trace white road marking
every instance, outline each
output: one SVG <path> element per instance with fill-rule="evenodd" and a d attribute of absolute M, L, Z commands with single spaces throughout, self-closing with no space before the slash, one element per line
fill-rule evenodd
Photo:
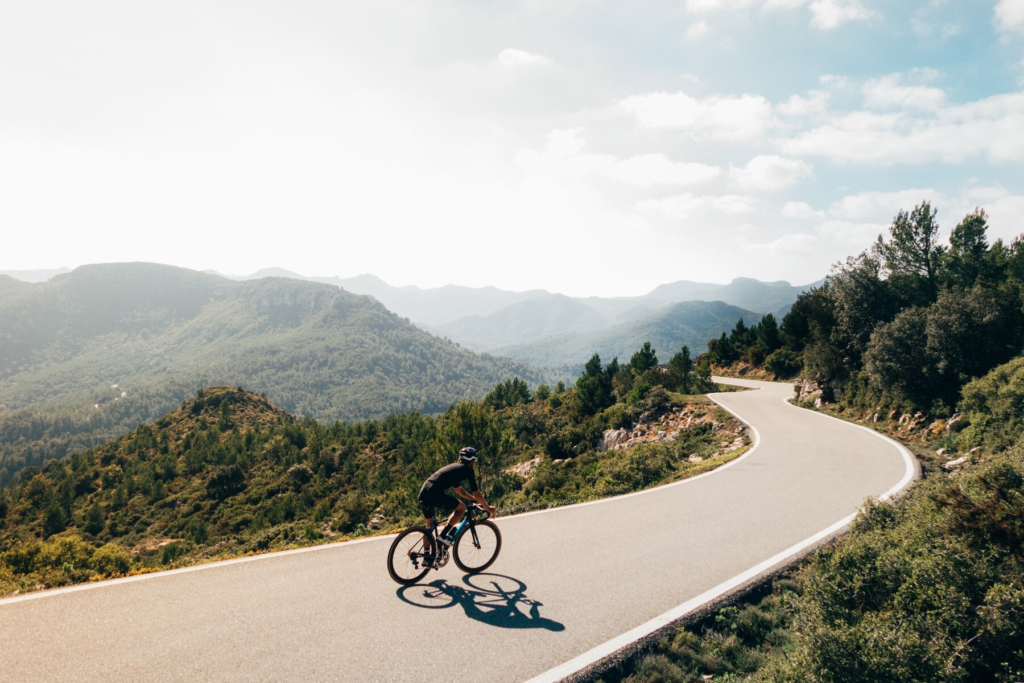
<path fill-rule="evenodd" d="M 697 609 L 792 558 L 848 525 L 857 517 L 858 511 L 840 520 L 827 528 L 779 553 L 727 581 L 639 626 L 531 679 L 526 683 L 555 683 L 581 671 L 629 645 L 671 624 Z M 808 411 L 869 432 L 895 446 L 905 460 L 906 472 L 900 482 L 879 498 L 887 501 L 911 482 L 916 472 L 916 467 L 911 453 L 903 445 L 888 437 L 864 426 L 847 422 L 826 414 Z M 754 429 L 753 425 L 733 410 L 720 403 L 714 396 L 708 395 L 714 402 Z M 805 410 L 792 404 L 786 397 L 782 401 L 796 410 Z M 758 434 L 756 445 L 761 442 Z M 713 470 L 719 471 L 727 466 Z"/>
<path fill-rule="evenodd" d="M 57 596 L 64 594 L 109 587 L 125 583 L 162 578 L 179 574 L 219 568 L 230 565 L 277 558 L 290 555 L 334 549 L 345 546 L 391 539 L 401 532 L 366 538 L 228 559 L 180 568 L 160 571 L 29 593 L 8 598 L 0 599 L 0 607 L 9 604 Z M 755 434 L 754 444 L 748 451 L 739 457 L 710 471 L 685 479 L 625 494 L 574 504 L 527 512 L 500 518 L 503 523 L 536 515 L 559 512 L 593 505 L 609 503 L 690 483 L 725 470 L 750 456 L 760 444 L 760 435 L 754 427 L 744 421 Z"/>

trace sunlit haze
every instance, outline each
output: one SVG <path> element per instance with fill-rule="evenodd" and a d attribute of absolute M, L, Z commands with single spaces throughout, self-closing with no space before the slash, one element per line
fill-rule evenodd
<path fill-rule="evenodd" d="M 840 0 L 688 0 L 617 3 L 580 0 L 452 2 L 5 3 L 0 18 L 0 270 L 52 268 L 111 261 L 151 261 L 238 275 L 275 265 L 307 275 L 376 274 L 391 284 L 496 286 L 516 290 L 542 288 L 574 295 L 634 295 L 680 279 L 726 282 L 738 276 L 805 284 L 826 275 L 831 264 L 866 247 L 900 209 L 932 199 L 944 232 L 979 204 L 991 213 L 991 237 L 1011 238 L 1024 230 L 1024 0 L 984 2 Z"/>

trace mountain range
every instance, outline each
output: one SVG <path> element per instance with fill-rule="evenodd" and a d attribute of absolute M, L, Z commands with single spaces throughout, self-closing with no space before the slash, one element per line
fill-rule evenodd
<path fill-rule="evenodd" d="M 279 268 L 270 268 L 236 279 L 249 280 L 267 277 L 286 277 L 331 284 L 352 292 L 372 296 L 391 310 L 432 333 L 450 339 L 471 350 L 506 356 L 518 361 L 553 366 L 579 363 L 579 356 L 572 353 L 582 345 L 605 339 L 627 339 L 627 329 L 642 335 L 669 320 L 677 331 L 686 329 L 685 343 L 702 350 L 708 339 L 731 327 L 738 319 L 755 320 L 770 312 L 781 319 L 800 293 L 820 285 L 822 281 L 796 287 L 784 281 L 764 282 L 749 278 L 737 278 L 727 284 L 702 283 L 683 280 L 659 286 L 645 295 L 632 297 L 571 297 L 542 290 L 515 292 L 490 287 L 472 288 L 453 285 L 426 289 L 413 286 L 394 287 L 375 276 L 366 274 L 351 278 L 307 277 Z M 735 316 L 725 325 L 707 323 L 706 313 L 710 308 L 682 308 L 663 318 L 670 306 L 685 302 L 719 302 L 735 309 L 716 308 L 723 316 Z M 638 337 L 628 343 L 634 348 L 647 339 Z M 580 345 L 568 337 L 579 334 Z M 692 320 L 683 320 L 687 314 L 698 315 Z M 588 336 L 606 329 L 607 335 Z M 607 348 L 619 348 L 613 342 Z"/>

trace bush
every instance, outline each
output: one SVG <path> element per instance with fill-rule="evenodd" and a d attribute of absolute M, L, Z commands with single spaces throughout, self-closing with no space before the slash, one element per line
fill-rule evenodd
<path fill-rule="evenodd" d="M 1024 445 L 1024 356 L 994 369 L 985 376 L 966 385 L 963 390 L 962 410 L 968 413 L 971 425 L 964 432 L 964 440 L 972 445 L 984 444 L 994 449 L 1005 449 L 1016 443 Z"/>
<path fill-rule="evenodd" d="M 793 351 L 787 348 L 782 348 L 769 355 L 765 360 L 765 368 L 779 378 L 790 378 L 797 374 L 802 368 L 802 359 L 800 355 Z"/>
<path fill-rule="evenodd" d="M 91 560 L 92 568 L 98 573 L 110 576 L 126 574 L 130 570 L 133 560 L 127 550 L 114 543 L 108 543 L 95 551 Z"/>

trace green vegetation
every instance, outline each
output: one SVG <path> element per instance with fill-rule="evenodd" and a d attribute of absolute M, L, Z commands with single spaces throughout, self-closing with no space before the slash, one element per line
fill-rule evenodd
<path fill-rule="evenodd" d="M 958 427 L 940 419 L 920 437 L 929 450 L 942 447 L 923 459 L 923 481 L 897 502 L 869 502 L 847 537 L 816 553 L 794 577 L 759 604 L 726 609 L 713 623 L 682 631 L 632 663 L 623 674 L 631 681 L 696 681 L 713 674 L 714 680 L 793 681 L 870 681 L 1011 682 L 1024 678 L 1024 403 L 1024 241 L 987 243 L 987 215 L 977 209 L 955 228 L 947 246 L 939 243 L 935 212 L 925 203 L 895 218 L 888 238 L 838 268 L 823 286 L 801 296 L 780 326 L 781 347 L 772 353 L 742 325 L 710 345 L 708 357 L 802 366 L 803 375 L 838 401 L 835 412 L 865 415 L 921 411 L 912 424 L 927 424 L 926 411 L 939 419 L 959 410 Z"/>
<path fill-rule="evenodd" d="M 694 369 L 684 348 L 667 368 L 620 366 L 615 359 L 604 368 L 596 355 L 575 387 L 532 391 L 519 377 L 500 382 L 482 401 L 462 401 L 436 417 L 413 413 L 328 427 L 310 418 L 297 418 L 273 406 L 266 397 L 226 386 L 206 389 L 171 413 L 101 447 L 23 469 L 0 493 L 0 594 L 54 586 L 105 576 L 368 534 L 409 524 L 420 517 L 416 496 L 425 477 L 453 459 L 462 445 L 472 444 L 482 452 L 481 482 L 485 495 L 505 512 L 545 507 L 623 493 L 707 471 L 743 451 L 719 449 L 725 432 L 735 438 L 734 421 L 702 397 L 685 396 L 674 390 L 702 391 L 710 388 L 706 367 Z M 686 406 L 695 424 L 670 440 L 659 435 L 624 450 L 605 451 L 600 447 L 606 430 L 625 427 L 655 436 L 680 406 Z M 601 390 L 589 396 L 587 387 L 596 382 Z M 647 346 L 637 358 L 656 356 Z"/>
<path fill-rule="evenodd" d="M 900 500 L 892 503 L 869 502 L 849 536 L 820 551 L 762 601 L 728 608 L 706 623 L 681 630 L 607 680 L 648 681 L 699 681 L 708 674 L 716 680 L 789 681 L 832 681 L 1011 682 L 1024 676 L 1024 455 L 1020 431 L 1003 430 L 1000 419 L 1018 425 L 1024 423 L 1024 401 L 1019 401 L 1021 357 L 964 387 L 973 432 L 963 431 L 958 438 L 972 443 L 979 440 L 992 450 L 968 467 L 947 472 L 933 457 L 924 460 L 925 479 Z M 1009 434 L 1017 444 L 1003 451 Z M 995 411 L 999 420 L 987 421 Z"/>
<path fill-rule="evenodd" d="M 947 246 L 939 243 L 935 212 L 926 201 L 910 212 L 900 211 L 890 228 L 889 237 L 838 267 L 822 286 L 800 296 L 781 324 L 780 334 L 784 347 L 802 358 L 803 377 L 841 391 L 840 401 L 847 406 L 897 408 L 906 412 L 923 411 L 937 417 L 949 416 L 957 405 L 963 385 L 1024 352 L 1024 239 L 1019 237 L 1010 244 L 987 242 L 987 215 L 979 209 L 965 217 L 953 230 Z"/>
<path fill-rule="evenodd" d="M 225 384 L 262 392 L 286 410 L 327 422 L 385 416 L 394 412 L 440 413 L 459 400 L 480 397 L 499 380 L 514 375 L 533 382 L 554 378 L 511 361 L 473 354 L 429 335 L 391 313 L 370 298 L 352 295 L 329 285 L 275 278 L 240 283 L 188 270 L 150 264 L 117 264 L 84 267 L 40 285 L 16 284 L 13 293 L 0 297 L 0 485 L 23 467 L 77 452 L 122 434 L 173 409 L 202 386 Z"/>

